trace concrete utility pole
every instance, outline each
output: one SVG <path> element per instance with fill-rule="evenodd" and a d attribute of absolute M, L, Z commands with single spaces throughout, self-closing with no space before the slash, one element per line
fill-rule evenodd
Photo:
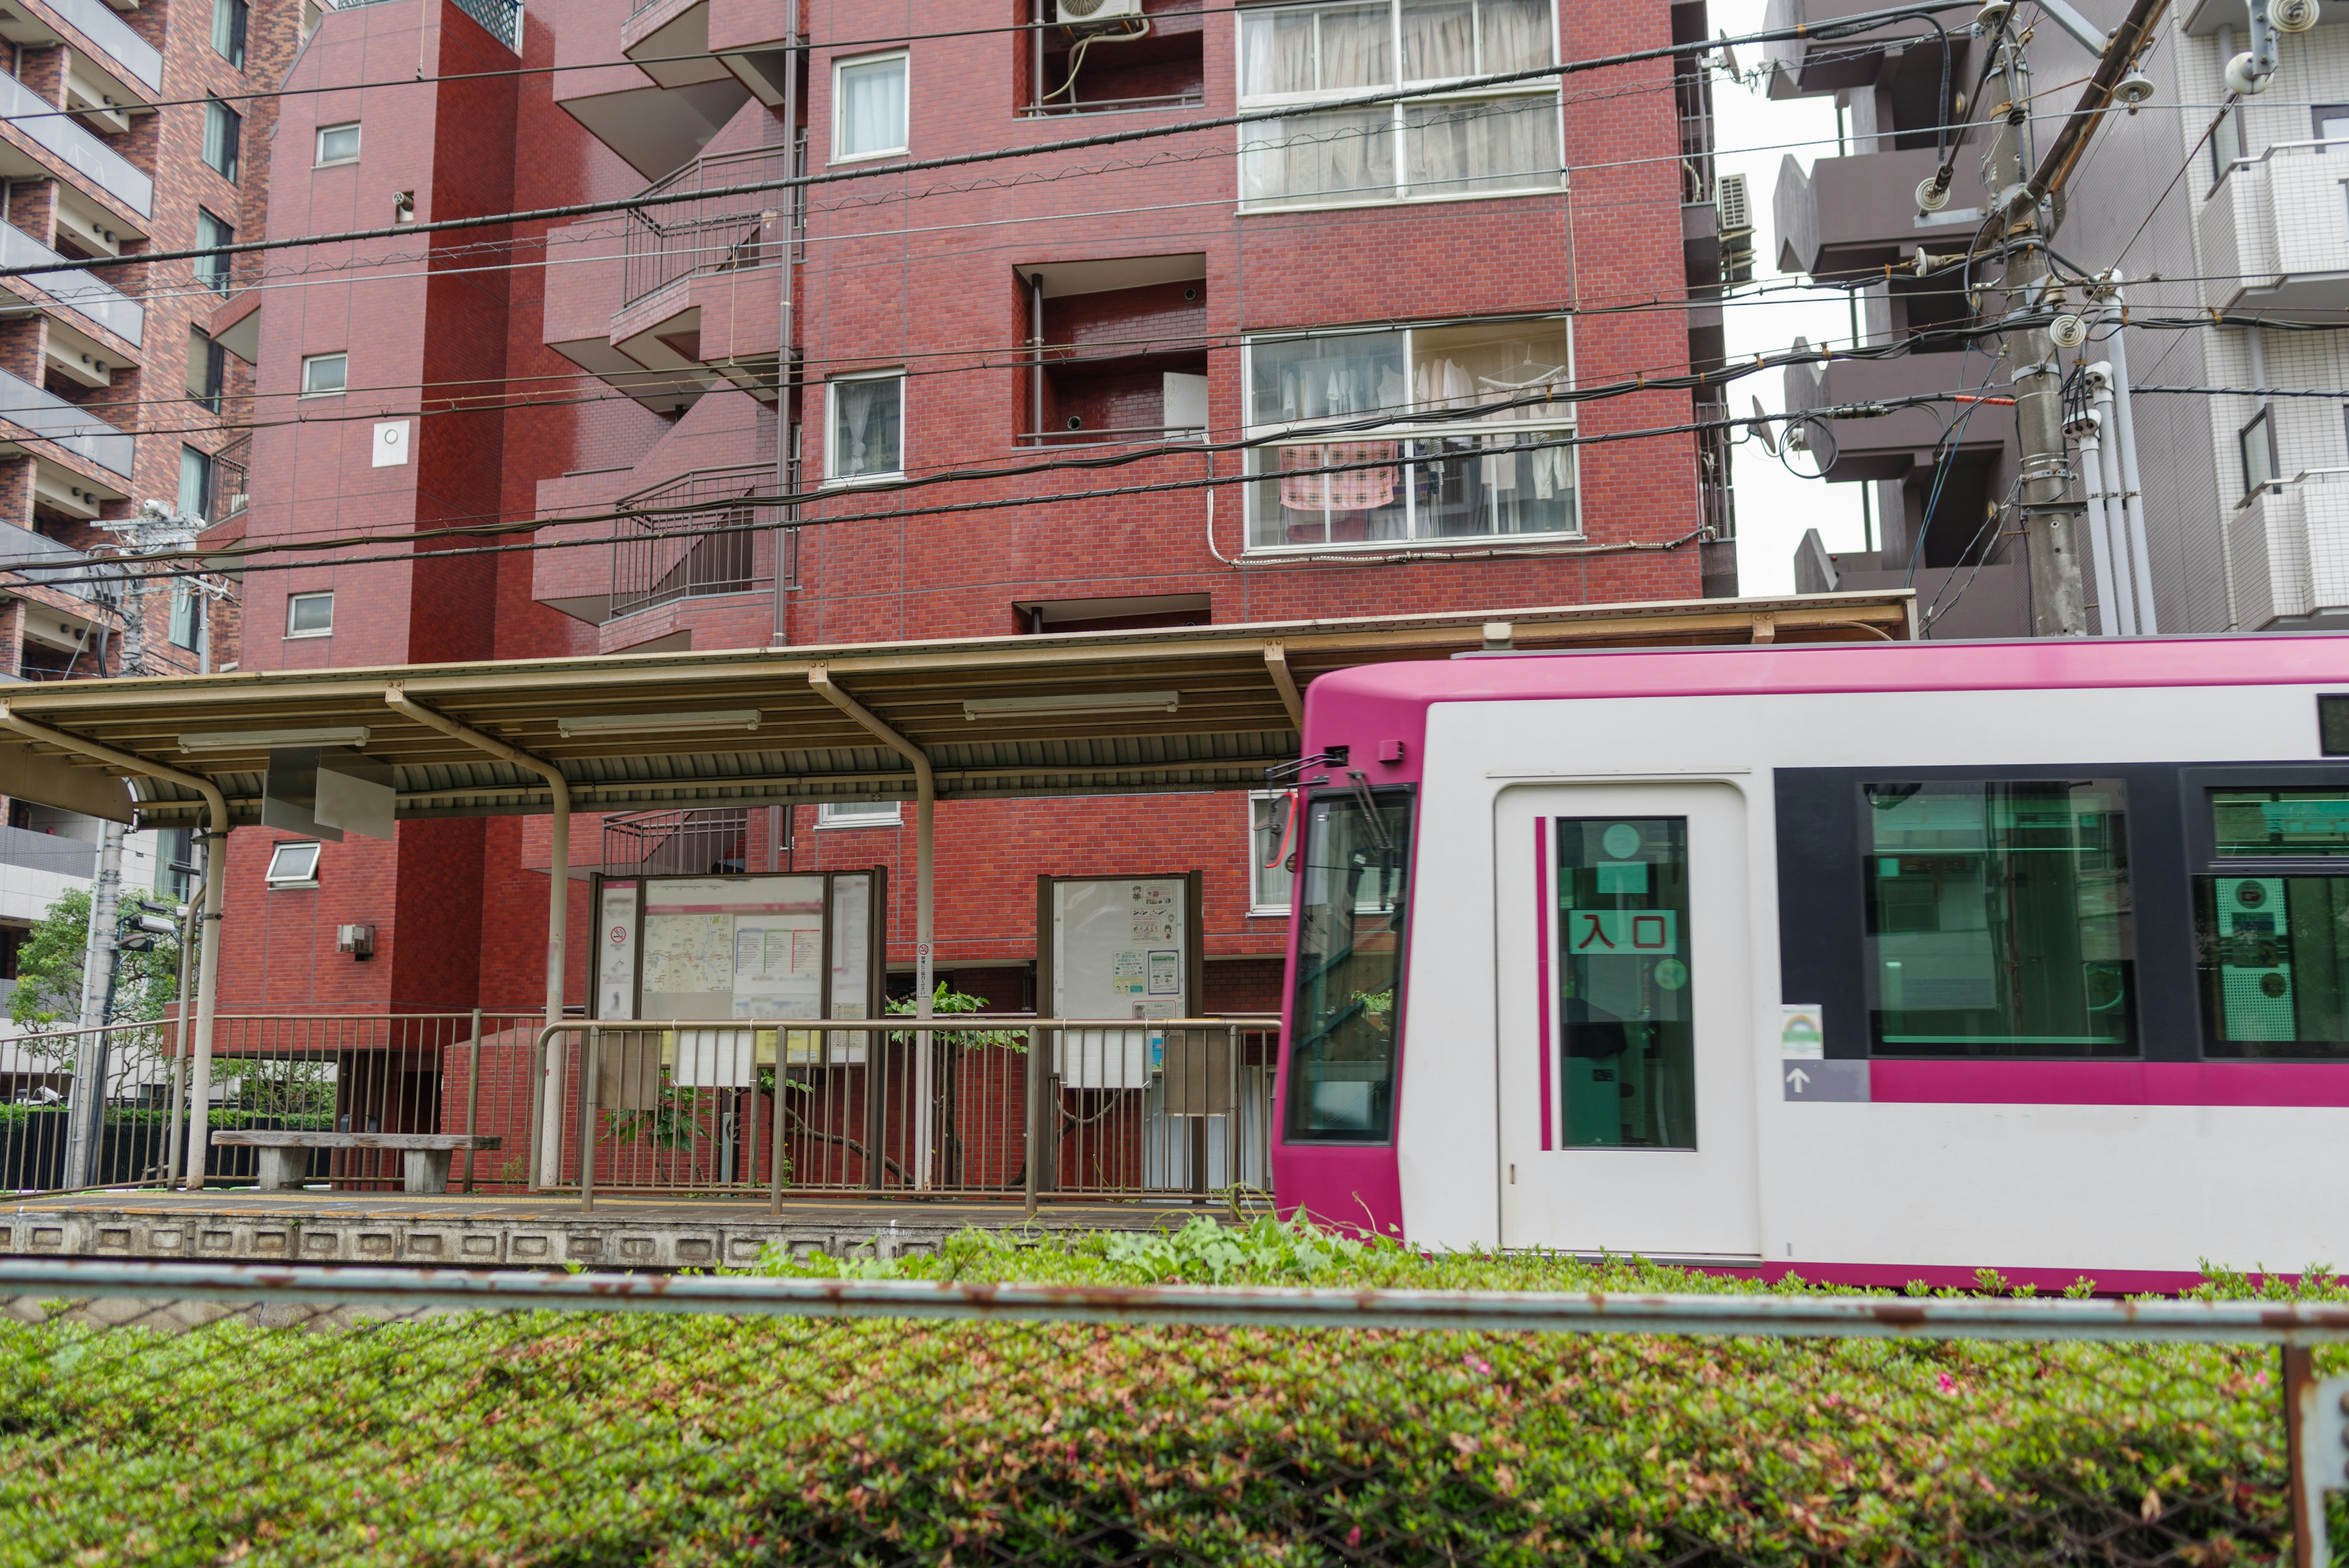
<path fill-rule="evenodd" d="M 2033 635 L 2079 637 L 2087 634 L 2085 594 L 2077 538 L 2079 504 L 2069 498 L 2072 474 L 2064 428 L 2061 368 L 2046 327 L 2033 324 L 2007 337 L 2018 418 L 2021 465 L 2021 507 L 2026 538 Z M 2004 265 L 2002 283 L 2005 311 L 2036 310 L 2046 302 L 2048 266 L 2030 180 L 2029 76 L 2010 16 L 2002 19 L 1993 42 L 1995 64 L 1982 94 L 1992 121 L 1986 184 L 1994 193 Z"/>

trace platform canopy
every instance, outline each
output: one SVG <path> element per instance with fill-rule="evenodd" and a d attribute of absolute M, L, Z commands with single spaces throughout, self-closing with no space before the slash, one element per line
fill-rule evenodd
<path fill-rule="evenodd" d="M 1506 622 L 1515 649 L 1908 639 L 1914 608 L 1906 591 L 1543 608 L 950 640 L 25 684 L 0 687 L 0 705 L 22 725 L 0 735 L 0 794 L 119 819 L 134 795 L 141 826 L 201 826 L 205 808 L 191 774 L 221 789 L 234 824 L 257 823 L 272 751 L 338 747 L 390 768 L 399 818 L 539 814 L 553 808 L 549 782 L 527 763 L 485 752 L 481 736 L 561 771 L 575 810 L 595 811 L 912 797 L 915 751 L 927 760 L 939 799 L 1246 789 L 1299 752 L 1302 690 L 1319 673 L 1375 661 L 1442 658 L 1485 646 L 1488 623 Z"/>

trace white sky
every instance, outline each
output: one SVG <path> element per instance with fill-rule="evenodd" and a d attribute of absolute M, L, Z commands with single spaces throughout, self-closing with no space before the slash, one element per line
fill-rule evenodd
<path fill-rule="evenodd" d="M 1734 450 L 1733 467 L 1739 541 L 1740 592 L 1748 596 L 1792 592 L 1792 556 L 1806 529 L 1818 527 L 1829 550 L 1858 549 L 1862 543 L 1861 486 L 1796 478 L 1752 440 Z M 1755 283 L 1779 280 L 1771 206 L 1782 158 L 1790 151 L 1806 169 L 1816 156 L 1835 156 L 1836 118 L 1832 96 L 1771 101 L 1760 88 L 1745 88 L 1717 78 L 1714 86 L 1717 171 L 1745 173 L 1754 215 Z M 1841 293 L 1814 295 L 1763 296 L 1769 303 L 1728 303 L 1724 311 L 1729 358 L 1785 350 L 1796 338 L 1849 340 L 1850 312 Z M 1748 415 L 1754 396 L 1773 414 L 1784 409 L 1783 372 L 1765 370 L 1732 383 L 1731 412 Z M 1734 36 L 1762 27 L 1766 0 L 1711 0 L 1713 30 Z M 1762 62 L 1761 48 L 1747 45 L 1735 49 L 1739 67 L 1749 72 Z M 1786 147 L 1810 140 L 1818 145 Z"/>

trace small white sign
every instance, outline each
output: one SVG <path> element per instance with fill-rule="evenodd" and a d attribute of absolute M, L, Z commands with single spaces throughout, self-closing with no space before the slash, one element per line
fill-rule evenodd
<path fill-rule="evenodd" d="M 1815 1004 L 1782 1004 L 1780 1040 L 1782 1057 L 1820 1059 L 1824 1054 L 1823 1009 Z"/>
<path fill-rule="evenodd" d="M 373 430 L 372 467 L 405 465 L 409 462 L 409 421 L 399 420 L 375 422 Z"/>

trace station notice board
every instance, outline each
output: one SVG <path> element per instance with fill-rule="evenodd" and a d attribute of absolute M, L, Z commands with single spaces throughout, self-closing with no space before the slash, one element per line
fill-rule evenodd
<path fill-rule="evenodd" d="M 1038 877 L 1039 996 L 1050 1017 L 1155 1021 L 1196 1015 L 1204 992 L 1203 873 L 1192 872 L 1107 877 Z M 1068 1031 L 1055 1047 L 1054 1069 L 1067 1088 L 1144 1089 L 1163 1065 L 1164 1036 L 1154 1030 Z"/>
<path fill-rule="evenodd" d="M 591 1015 L 602 1019 L 738 1019 L 747 1023 L 878 1016 L 885 969 L 885 868 L 786 875 L 596 878 L 596 980 Z M 867 1042 L 862 1033 L 745 1028 L 612 1037 L 611 1062 L 604 1072 L 615 1109 L 641 1098 L 645 1083 L 657 1083 L 652 1051 L 676 1087 L 743 1087 L 752 1083 L 761 1065 L 862 1063 Z"/>

